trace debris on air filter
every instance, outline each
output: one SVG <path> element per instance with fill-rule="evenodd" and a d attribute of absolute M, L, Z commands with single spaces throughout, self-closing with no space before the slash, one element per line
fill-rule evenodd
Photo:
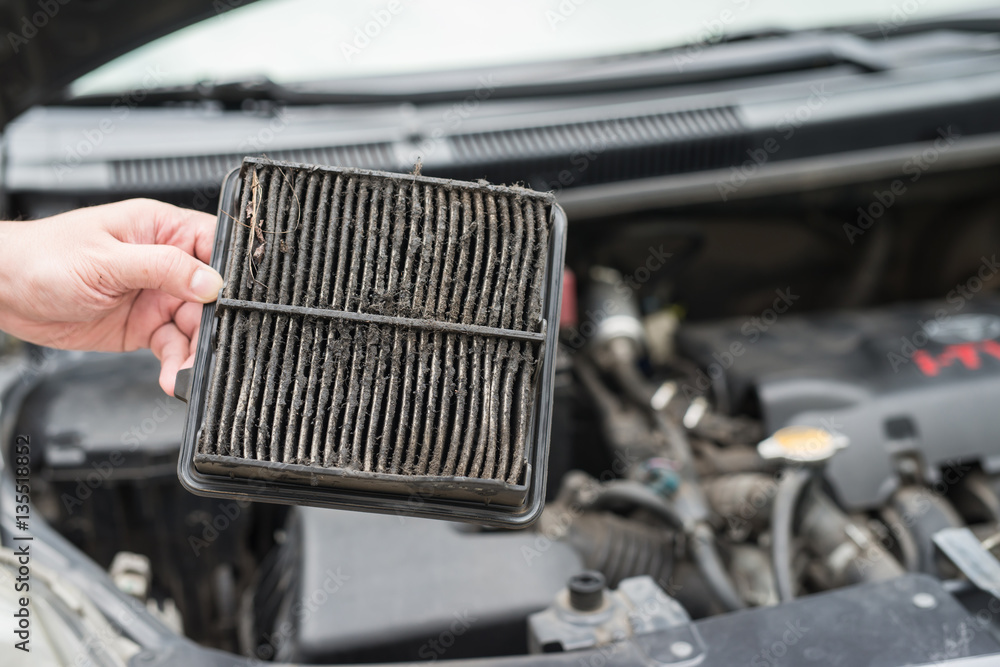
<path fill-rule="evenodd" d="M 227 279 L 220 299 L 204 309 L 196 359 L 185 398 L 191 401 L 178 473 L 188 489 L 201 494 L 446 518 L 506 526 L 528 525 L 541 510 L 549 433 L 552 371 L 559 314 L 565 218 L 550 196 L 524 189 L 360 170 L 302 165 L 248 158 L 223 186 L 213 264 Z"/>

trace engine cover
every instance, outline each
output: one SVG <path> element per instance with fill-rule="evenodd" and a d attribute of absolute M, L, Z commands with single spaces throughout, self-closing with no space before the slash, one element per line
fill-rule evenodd
<path fill-rule="evenodd" d="M 875 310 L 754 318 L 682 327 L 678 337 L 679 350 L 699 363 L 702 370 L 696 382 L 684 388 L 686 395 L 712 392 L 721 410 L 728 413 L 759 412 L 768 432 L 790 424 L 821 426 L 847 434 L 852 444 L 829 462 L 826 474 L 839 500 L 849 509 L 866 509 L 880 505 L 897 485 L 895 458 L 916 453 L 930 484 L 953 484 L 971 462 L 979 462 L 988 473 L 1000 469 L 996 444 L 1000 415 L 1000 300 L 983 298 L 893 306 Z"/>

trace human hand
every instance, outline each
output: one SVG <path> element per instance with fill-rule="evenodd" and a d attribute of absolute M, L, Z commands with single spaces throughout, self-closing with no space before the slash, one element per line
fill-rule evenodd
<path fill-rule="evenodd" d="M 24 340 L 46 346 L 67 349 L 123 352 L 149 347 L 161 362 L 160 386 L 172 396 L 177 370 L 192 365 L 203 304 L 215 300 L 224 280 L 208 265 L 216 226 L 216 217 L 152 200 L 136 199 L 81 209 L 30 222 L 0 222 L 0 329 Z"/>

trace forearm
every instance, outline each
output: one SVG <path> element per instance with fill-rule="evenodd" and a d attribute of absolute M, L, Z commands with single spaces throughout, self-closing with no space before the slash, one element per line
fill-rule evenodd
<path fill-rule="evenodd" d="M 50 341 L 37 340 L 32 331 L 31 309 L 24 306 L 29 298 L 40 300 L 45 298 L 44 290 L 40 290 L 34 285 L 37 266 L 29 266 L 30 256 L 26 247 L 29 235 L 31 222 L 0 221 L 0 330 L 22 339 L 37 343 L 51 345 Z"/>

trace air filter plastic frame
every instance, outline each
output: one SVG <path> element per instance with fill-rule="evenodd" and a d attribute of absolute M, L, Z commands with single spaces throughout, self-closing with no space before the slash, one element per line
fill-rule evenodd
<path fill-rule="evenodd" d="M 225 277 L 234 245 L 234 230 L 243 228 L 239 224 L 244 176 L 249 169 L 278 167 L 293 174 L 300 171 L 366 179 L 383 179 L 507 197 L 531 195 L 547 203 L 549 218 L 548 252 L 541 289 L 541 330 L 537 335 L 540 358 L 535 367 L 534 390 L 522 483 L 511 484 L 474 477 L 405 475 L 319 467 L 315 465 L 255 460 L 237 456 L 211 455 L 197 451 L 218 350 L 220 318 L 227 301 L 204 306 L 194 366 L 179 373 L 176 394 L 189 404 L 177 473 L 183 486 L 197 495 L 455 520 L 500 527 L 524 527 L 539 516 L 544 502 L 554 372 L 565 247 L 566 219 L 562 209 L 549 198 L 523 189 L 358 169 L 306 165 L 246 157 L 241 168 L 231 172 L 223 182 L 211 265 Z M 294 310 L 281 310 L 286 314 L 296 315 Z"/>

